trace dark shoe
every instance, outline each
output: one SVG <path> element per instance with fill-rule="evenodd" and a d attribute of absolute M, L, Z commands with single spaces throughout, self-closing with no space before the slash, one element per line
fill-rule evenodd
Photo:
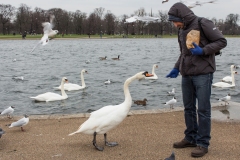
<path fill-rule="evenodd" d="M 191 152 L 191 156 L 194 157 L 201 157 L 205 155 L 207 152 L 208 154 L 208 149 L 200 146 L 198 146 Z"/>
<path fill-rule="evenodd" d="M 191 147 L 195 147 L 198 145 L 194 144 L 193 144 L 184 139 L 183 140 L 179 142 L 175 142 L 173 145 L 174 148 L 182 148 Z"/>

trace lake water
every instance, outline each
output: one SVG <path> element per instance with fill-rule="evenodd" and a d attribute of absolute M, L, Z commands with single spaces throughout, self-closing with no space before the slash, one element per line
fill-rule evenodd
<path fill-rule="evenodd" d="M 154 71 L 159 76 L 159 80 L 149 80 L 135 81 L 130 84 L 130 90 L 133 100 L 140 100 L 147 98 L 148 101 L 146 106 L 138 106 L 133 104 L 131 110 L 168 108 L 163 103 L 173 98 L 166 93 L 176 87 L 177 106 L 182 106 L 181 87 L 181 79 L 180 75 L 177 79 L 167 79 L 165 77 L 173 67 L 179 55 L 179 48 L 176 38 L 169 39 L 155 38 L 151 39 L 80 39 L 58 40 L 51 40 L 47 46 L 38 46 L 34 52 L 30 53 L 32 49 L 38 42 L 38 40 L 0 40 L 1 47 L 0 52 L 1 60 L 0 71 L 0 111 L 10 105 L 15 106 L 15 115 L 30 114 L 68 114 L 83 113 L 89 110 L 96 110 L 104 106 L 112 104 L 113 105 L 122 103 L 124 101 L 123 84 L 127 78 L 141 71 L 147 71 L 151 72 L 153 64 L 158 64 L 159 68 Z M 230 75 L 230 64 L 240 64 L 240 39 L 236 38 L 228 38 L 228 46 L 223 51 L 223 56 L 216 56 L 217 70 L 215 73 L 213 82 L 217 82 L 225 76 Z M 81 69 L 86 69 L 89 74 L 83 74 L 87 88 L 78 91 L 66 92 L 69 98 L 61 101 L 47 102 L 36 102 L 29 98 L 29 97 L 48 92 L 60 93 L 61 92 L 52 88 L 60 85 L 61 78 L 65 76 L 72 83 L 76 83 L 81 85 L 80 75 Z M 217 102 L 216 99 L 225 96 L 230 93 L 232 97 L 232 101 L 240 102 L 239 96 L 240 92 L 239 83 L 239 75 L 236 75 L 236 87 L 231 89 L 226 89 L 212 88 L 212 102 Z M 15 76 L 23 76 L 25 80 L 13 80 Z M 111 79 L 113 83 L 109 85 L 103 84 L 107 79 Z M 110 58 L 119 56 L 120 54 L 120 61 L 115 61 Z M 104 61 L 100 61 L 98 57 L 109 57 Z M 87 59 L 91 62 L 88 64 L 84 63 Z"/>

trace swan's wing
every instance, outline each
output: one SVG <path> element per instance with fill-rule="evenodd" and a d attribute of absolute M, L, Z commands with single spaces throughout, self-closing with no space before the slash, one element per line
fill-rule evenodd
<path fill-rule="evenodd" d="M 28 123 L 27 118 L 23 117 L 23 118 L 17 121 L 12 123 L 9 127 L 9 128 L 14 127 L 20 127 L 26 125 Z"/>
<path fill-rule="evenodd" d="M 91 113 L 90 114 L 90 118 L 93 117 L 98 117 L 105 116 L 109 113 L 110 113 L 120 107 L 118 106 L 120 105 L 107 105 L 109 106 L 105 106 Z"/>

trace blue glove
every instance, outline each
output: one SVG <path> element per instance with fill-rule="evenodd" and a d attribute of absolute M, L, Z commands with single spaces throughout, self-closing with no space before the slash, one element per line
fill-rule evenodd
<path fill-rule="evenodd" d="M 173 69 L 172 70 L 166 77 L 169 78 L 176 78 L 178 76 L 179 72 L 179 70 L 175 68 Z"/>
<path fill-rule="evenodd" d="M 194 55 L 203 55 L 204 51 L 203 53 L 203 49 L 193 42 L 192 44 L 193 44 L 195 48 L 191 48 L 190 50 L 193 56 Z"/>

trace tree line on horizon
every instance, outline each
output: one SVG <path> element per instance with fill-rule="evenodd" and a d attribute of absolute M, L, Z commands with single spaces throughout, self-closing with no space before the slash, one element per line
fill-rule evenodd
<path fill-rule="evenodd" d="M 25 4 L 22 4 L 17 8 L 9 4 L 0 4 L 0 34 L 6 35 L 13 34 L 43 34 L 42 22 L 49 22 L 50 14 L 55 16 L 54 22 L 55 26 L 54 29 L 58 30 L 59 34 L 66 35 L 70 34 L 87 35 L 103 35 L 101 34 L 113 35 L 117 34 L 122 35 L 170 35 L 177 34 L 177 30 L 172 23 L 168 21 L 168 16 L 167 11 L 161 11 L 159 10 L 157 14 L 147 13 L 143 7 L 135 11 L 129 16 L 125 14 L 118 17 L 112 13 L 108 9 L 105 13 L 105 8 L 99 7 L 100 8 L 95 8 L 93 12 L 88 15 L 85 13 L 78 10 L 74 12 L 67 11 L 63 9 L 59 8 L 53 8 L 46 10 L 36 7 L 33 9 Z M 225 20 L 213 18 L 211 19 L 219 29 L 225 35 L 240 35 L 240 28 L 238 24 L 239 19 L 239 15 L 231 13 L 232 14 L 227 15 Z M 150 23 L 138 21 L 133 23 L 125 23 L 125 20 L 130 17 L 135 15 L 140 16 L 150 16 L 159 17 L 159 21 Z"/>

